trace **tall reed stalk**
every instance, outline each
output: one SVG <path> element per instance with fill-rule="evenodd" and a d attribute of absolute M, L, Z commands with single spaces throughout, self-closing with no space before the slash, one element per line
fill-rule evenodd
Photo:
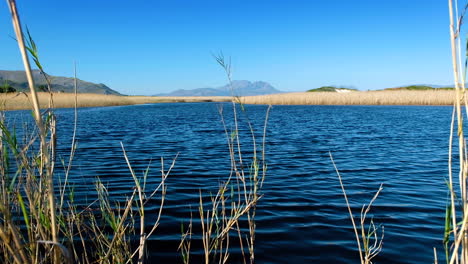
<path fill-rule="evenodd" d="M 204 263 L 230 263 L 232 252 L 232 244 L 239 245 L 242 263 L 255 263 L 255 237 L 256 227 L 255 220 L 257 203 L 262 196 L 261 191 L 266 176 L 265 147 L 266 127 L 271 106 L 267 109 L 263 131 L 263 138 L 260 156 L 258 148 L 254 129 L 246 114 L 244 106 L 232 87 L 231 68 L 230 62 L 221 54 L 215 57 L 216 61 L 223 69 L 229 82 L 232 96 L 232 123 L 230 127 L 224 117 L 225 113 L 221 105 L 219 110 L 226 137 L 231 163 L 230 173 L 225 182 L 221 183 L 216 194 L 210 197 L 210 201 L 206 207 L 201 191 L 200 196 L 199 214 L 202 232 L 202 241 L 204 256 Z M 246 157 L 241 143 L 240 122 L 239 113 L 242 113 L 246 120 L 252 142 L 252 156 Z M 182 233 L 182 240 L 179 248 L 182 252 L 184 263 L 189 263 L 192 221 L 187 231 Z"/>
<path fill-rule="evenodd" d="M 468 263 L 468 206 L 467 195 L 468 159 L 463 126 L 464 126 L 463 107 L 467 108 L 467 102 L 465 86 L 465 78 L 466 74 L 467 58 L 465 53 L 465 69 L 463 69 L 462 62 L 463 55 L 461 51 L 461 27 L 468 4 L 459 16 L 457 3 L 452 0 L 448 0 L 450 27 L 449 25 L 453 73 L 455 89 L 454 115 L 451 127 L 449 154 L 449 173 L 448 186 L 450 194 L 450 201 L 447 207 L 446 236 L 446 251 L 447 263 Z M 454 123 L 457 125 L 456 137 L 458 138 L 458 160 L 459 164 L 458 181 L 454 181 L 454 176 L 452 162 L 452 144 L 454 135 L 453 131 Z M 448 242 L 451 233 L 453 244 L 448 248 Z M 459 192 L 457 192 L 455 185 L 457 182 L 459 186 Z"/>
<path fill-rule="evenodd" d="M 58 232 L 55 203 L 54 186 L 53 178 L 55 149 L 55 123 L 52 119 L 50 124 L 51 134 L 50 144 L 47 144 L 47 133 L 44 122 L 41 115 L 39 107 L 39 103 L 35 87 L 28 55 L 25 44 L 24 36 L 21 25 L 20 20 L 15 1 L 13 0 L 7 0 L 7 2 L 11 12 L 12 22 L 16 36 L 19 48 L 23 61 L 32 99 L 34 115 L 37 127 L 39 128 L 40 146 L 41 151 L 40 155 L 39 176 L 47 183 L 44 190 L 47 194 L 50 219 L 51 240 L 53 245 L 59 245 Z M 55 262 L 59 261 L 58 253 L 55 249 L 56 253 L 54 255 Z M 49 156 L 49 146 L 51 152 Z"/>
<path fill-rule="evenodd" d="M 371 200 L 368 205 L 363 205 L 361 210 L 359 220 L 360 218 L 359 224 L 356 224 L 355 217 L 350 204 L 341 175 L 330 151 L 329 155 L 334 168 L 337 174 L 340 185 L 346 204 L 356 240 L 360 261 L 361 264 L 373 264 L 372 259 L 376 257 L 381 252 L 383 244 L 384 234 L 384 227 L 382 226 L 379 234 L 379 227 L 375 225 L 372 217 L 369 222 L 367 218 L 373 204 L 383 189 L 383 184 L 381 184 L 379 188 Z"/>

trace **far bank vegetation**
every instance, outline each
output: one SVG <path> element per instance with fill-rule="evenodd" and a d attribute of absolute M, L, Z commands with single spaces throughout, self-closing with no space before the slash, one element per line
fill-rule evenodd
<path fill-rule="evenodd" d="M 335 92 L 304 92 L 266 95 L 260 96 L 251 96 L 242 98 L 242 102 L 246 104 L 261 104 L 284 105 L 453 105 L 454 92 L 450 90 L 403 90 L 398 90 L 370 91 L 364 92 L 359 91 L 343 93 Z"/>
<path fill-rule="evenodd" d="M 357 89 L 347 88 L 341 88 L 333 86 L 324 86 L 317 88 L 308 90 L 307 92 L 345 92 L 358 91 Z"/>
<path fill-rule="evenodd" d="M 453 105 L 454 91 L 447 89 L 416 90 L 392 89 L 393 90 L 375 91 L 335 92 L 308 92 L 286 93 L 255 96 L 240 97 L 241 102 L 247 104 L 295 105 Z M 77 94 L 78 107 L 116 106 L 155 103 L 198 102 L 226 102 L 231 101 L 231 97 L 166 97 L 144 96 L 127 96 L 92 94 Z M 0 108 L 3 110 L 12 110 L 29 109 L 31 105 L 28 93 L 14 93 L 0 93 Z M 69 108 L 74 106 L 74 94 L 68 93 L 54 93 L 54 104 L 56 108 Z M 39 93 L 39 101 L 44 108 L 48 102 L 48 93 Z"/>
<path fill-rule="evenodd" d="M 125 96 L 115 95 L 93 94 L 81 93 L 77 95 L 78 107 L 116 106 L 125 105 L 130 105 L 156 103 L 192 102 L 218 102 L 231 101 L 231 97 L 166 97 L 144 96 Z M 31 98 L 29 93 L 0 93 L 0 110 L 22 110 L 31 108 Z M 70 108 L 74 107 L 75 98 L 75 94 L 69 93 L 53 93 L 54 105 L 55 108 Z M 49 101 L 49 93 L 41 92 L 38 95 L 41 108 L 46 108 Z"/>

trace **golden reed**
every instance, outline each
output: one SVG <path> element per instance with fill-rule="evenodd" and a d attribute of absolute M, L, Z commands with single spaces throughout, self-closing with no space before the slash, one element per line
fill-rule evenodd
<path fill-rule="evenodd" d="M 241 101 L 246 104 L 261 104 L 284 105 L 453 105 L 454 91 L 446 90 L 412 91 L 406 90 L 399 90 L 395 91 L 376 91 L 339 93 L 331 92 L 306 92 L 290 93 L 243 97 Z"/>
<path fill-rule="evenodd" d="M 176 102 L 210 102 L 214 101 L 218 102 L 225 101 L 231 101 L 231 97 L 163 97 L 141 96 L 121 96 L 113 95 L 91 94 L 81 93 L 77 95 L 78 107 L 114 106 L 153 103 Z M 12 110 L 31 109 L 31 96 L 27 93 L 10 93 L 6 94 L 0 94 L 0 110 Z M 54 93 L 54 106 L 57 108 L 73 108 L 75 98 L 73 93 Z M 49 93 L 38 93 L 39 100 L 41 108 L 48 108 Z"/>
<path fill-rule="evenodd" d="M 342 93 L 324 92 L 303 92 L 241 97 L 241 102 L 247 104 L 297 105 L 453 105 L 454 96 L 454 91 L 446 90 L 413 91 L 403 90 L 398 90 L 396 91 L 375 91 Z M 231 101 L 230 97 L 217 96 L 207 97 L 203 96 L 191 97 L 163 97 L 141 96 L 126 96 L 91 94 L 84 94 L 78 94 L 78 107 L 114 106 L 153 103 L 178 102 L 224 102 Z M 31 105 L 30 101 L 31 99 L 28 93 L 11 93 L 7 94 L 0 94 L 0 108 L 3 110 L 11 110 L 30 109 Z M 70 108 L 74 107 L 74 94 L 68 93 L 54 93 L 54 104 L 56 108 Z M 47 108 L 48 98 L 48 93 L 38 93 L 41 108 Z"/>

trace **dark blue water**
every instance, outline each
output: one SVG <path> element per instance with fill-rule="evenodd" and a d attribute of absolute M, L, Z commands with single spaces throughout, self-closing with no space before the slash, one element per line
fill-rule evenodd
<path fill-rule="evenodd" d="M 451 107 L 413 106 L 273 106 L 268 123 L 266 142 L 267 176 L 262 191 L 264 195 L 257 207 L 256 263 L 359 263 L 354 234 L 336 174 L 329 156 L 331 152 L 343 178 L 354 212 L 358 215 L 362 205 L 369 202 L 381 183 L 384 187 L 370 214 L 376 224 L 383 225 L 385 229 L 383 249 L 374 262 L 379 263 L 432 263 L 434 246 L 442 259 L 442 243 L 447 189 L 443 180 L 448 175 L 447 162 Z M 111 194 L 119 195 L 132 194 L 133 181 L 124 159 L 120 143 L 124 144 L 133 167 L 139 176 L 149 166 L 148 190 L 160 182 L 161 156 L 167 169 L 177 153 L 180 153 L 168 181 L 167 199 L 160 226 L 148 246 L 152 263 L 180 263 L 181 259 L 177 249 L 180 239 L 180 223 L 187 224 L 193 212 L 195 231 L 199 230 L 198 205 L 200 189 L 205 196 L 217 191 L 218 184 L 228 177 L 230 169 L 229 151 L 217 103 L 188 103 L 183 104 L 164 104 L 80 109 L 77 135 L 78 147 L 74 161 L 71 182 L 76 189 L 78 202 L 85 204 L 95 198 L 93 185 L 97 176 L 107 185 Z M 73 125 L 73 109 L 57 110 L 60 158 L 67 160 Z M 267 107 L 248 105 L 247 114 L 260 142 Z M 246 124 L 246 115 L 241 115 L 241 138 L 246 156 L 253 149 Z M 28 111 L 8 112 L 9 121 L 21 121 L 28 118 Z M 229 104 L 224 104 L 224 113 L 228 128 L 232 129 L 232 112 Z M 150 218 L 156 215 L 158 203 L 148 203 Z M 194 258 L 199 251 L 194 240 Z"/>

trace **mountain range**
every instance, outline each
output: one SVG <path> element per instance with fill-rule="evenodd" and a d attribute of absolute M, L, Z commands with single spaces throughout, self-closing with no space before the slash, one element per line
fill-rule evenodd
<path fill-rule="evenodd" d="M 186 90 L 184 89 L 177 90 L 169 93 L 157 94 L 154 96 L 229 96 L 233 95 L 238 96 L 246 96 L 261 95 L 278 93 L 282 93 L 282 91 L 278 90 L 268 83 L 266 82 L 258 81 L 252 82 L 244 80 L 235 80 L 231 83 L 220 87 L 214 88 L 199 88 Z"/>
<path fill-rule="evenodd" d="M 18 91 L 23 91 L 21 92 L 29 91 L 28 81 L 27 83 L 26 75 L 24 71 L 12 71 L 0 70 L 0 85 L 4 85 L 5 83 L 14 88 Z M 120 93 L 110 88 L 104 84 L 100 83 L 98 84 L 77 79 L 77 93 L 88 93 L 105 94 L 120 95 Z M 70 93 L 74 92 L 74 78 L 65 77 L 59 76 L 55 76 L 49 75 L 52 81 L 52 92 L 63 92 Z M 41 86 L 46 85 L 45 79 L 39 70 L 32 70 L 33 76 L 36 86 Z"/>

